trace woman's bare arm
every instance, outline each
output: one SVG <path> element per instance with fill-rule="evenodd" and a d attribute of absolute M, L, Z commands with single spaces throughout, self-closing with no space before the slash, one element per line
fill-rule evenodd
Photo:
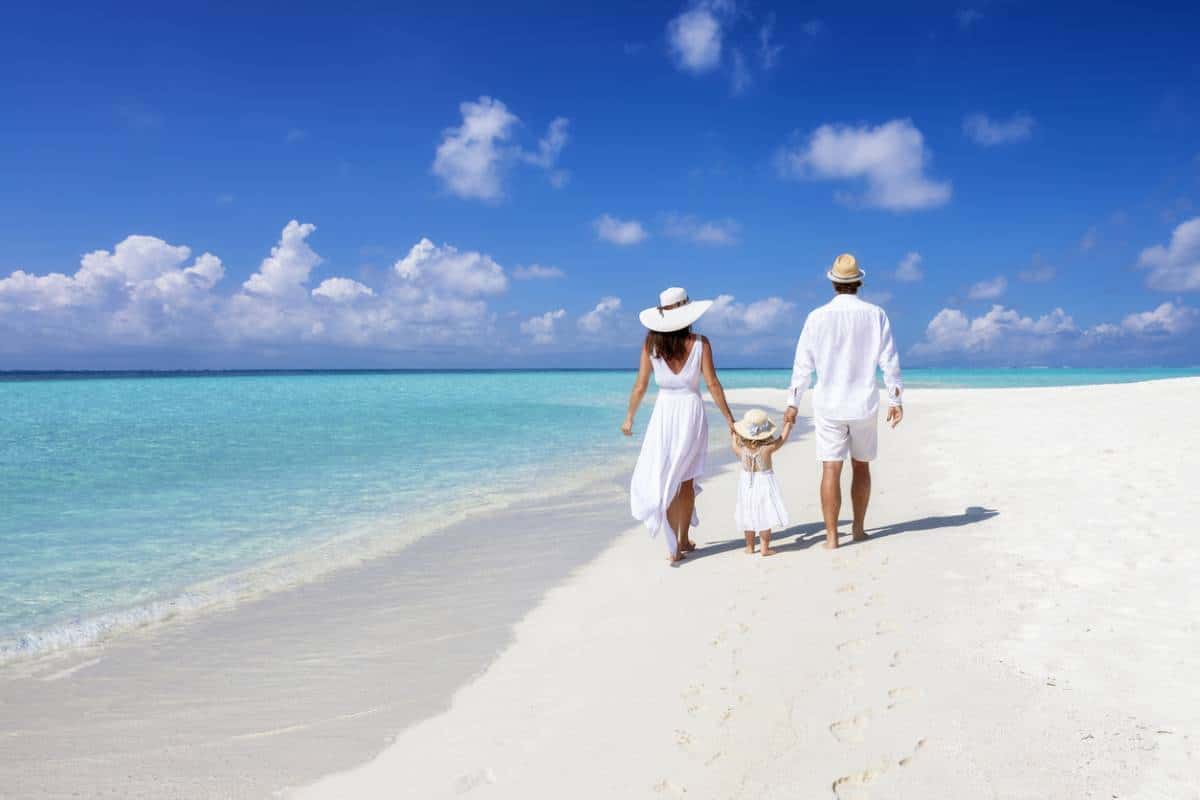
<path fill-rule="evenodd" d="M 627 414 L 621 429 L 626 436 L 632 435 L 634 418 L 648 388 L 652 368 L 647 347 L 643 345 L 641 353 L 638 373 L 631 392 Z"/>
<path fill-rule="evenodd" d="M 700 337 L 702 345 L 706 345 L 703 350 L 702 357 L 702 373 L 707 387 L 717 407 L 724 416 L 731 431 L 733 430 L 734 418 L 729 408 L 720 382 L 715 369 L 711 346 L 706 337 Z"/>

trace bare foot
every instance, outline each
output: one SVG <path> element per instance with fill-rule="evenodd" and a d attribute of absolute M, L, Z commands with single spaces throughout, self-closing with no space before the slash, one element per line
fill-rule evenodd
<path fill-rule="evenodd" d="M 765 548 L 760 552 L 763 557 L 773 556 L 778 552 L 771 548 Z"/>
<path fill-rule="evenodd" d="M 680 543 L 680 551 L 685 553 L 694 551 L 698 546 L 690 540 L 685 540 Z"/>
<path fill-rule="evenodd" d="M 744 552 L 747 554 L 753 554 L 755 551 L 755 547 L 752 545 L 747 545 Z"/>
<path fill-rule="evenodd" d="M 854 531 L 852 534 L 852 541 L 864 541 L 868 539 L 869 535 L 863 530 L 861 531 Z"/>
<path fill-rule="evenodd" d="M 823 548 L 830 550 L 838 549 L 838 544 L 836 538 L 831 540 L 827 538 L 827 540 L 822 543 Z"/>
<path fill-rule="evenodd" d="M 677 552 L 670 556 L 669 557 L 669 562 L 670 566 L 676 566 L 685 558 L 684 554 L 680 552 Z"/>

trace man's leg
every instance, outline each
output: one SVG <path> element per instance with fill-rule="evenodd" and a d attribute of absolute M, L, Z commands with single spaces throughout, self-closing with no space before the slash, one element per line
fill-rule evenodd
<path fill-rule="evenodd" d="M 836 549 L 838 545 L 837 527 L 841 504 L 840 479 L 843 465 L 842 461 L 824 461 L 823 468 L 820 495 L 822 509 L 826 531 L 826 538 L 825 547 L 829 549 Z"/>
<path fill-rule="evenodd" d="M 852 480 L 851 493 L 854 518 L 852 530 L 852 537 L 855 542 L 867 539 L 865 531 L 865 517 L 871 493 L 871 481 L 870 466 L 868 462 L 852 459 Z"/>

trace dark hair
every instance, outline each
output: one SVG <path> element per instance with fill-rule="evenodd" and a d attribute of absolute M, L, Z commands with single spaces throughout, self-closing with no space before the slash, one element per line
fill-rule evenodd
<path fill-rule="evenodd" d="M 689 325 L 681 330 L 666 332 L 647 331 L 645 345 L 651 357 L 657 357 L 669 362 L 681 360 L 687 353 L 686 343 L 691 335 L 691 329 Z"/>
<path fill-rule="evenodd" d="M 846 283 L 832 282 L 836 293 L 841 294 L 856 294 L 862 285 L 862 281 L 857 281 L 850 283 Z"/>

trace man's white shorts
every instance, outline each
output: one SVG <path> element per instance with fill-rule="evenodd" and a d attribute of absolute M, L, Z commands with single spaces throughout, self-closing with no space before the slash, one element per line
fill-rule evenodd
<path fill-rule="evenodd" d="M 858 420 L 828 420 L 816 415 L 814 419 L 816 451 L 818 461 L 843 461 L 848 457 L 865 462 L 875 460 L 877 453 L 877 438 L 878 419 L 876 415 Z"/>

